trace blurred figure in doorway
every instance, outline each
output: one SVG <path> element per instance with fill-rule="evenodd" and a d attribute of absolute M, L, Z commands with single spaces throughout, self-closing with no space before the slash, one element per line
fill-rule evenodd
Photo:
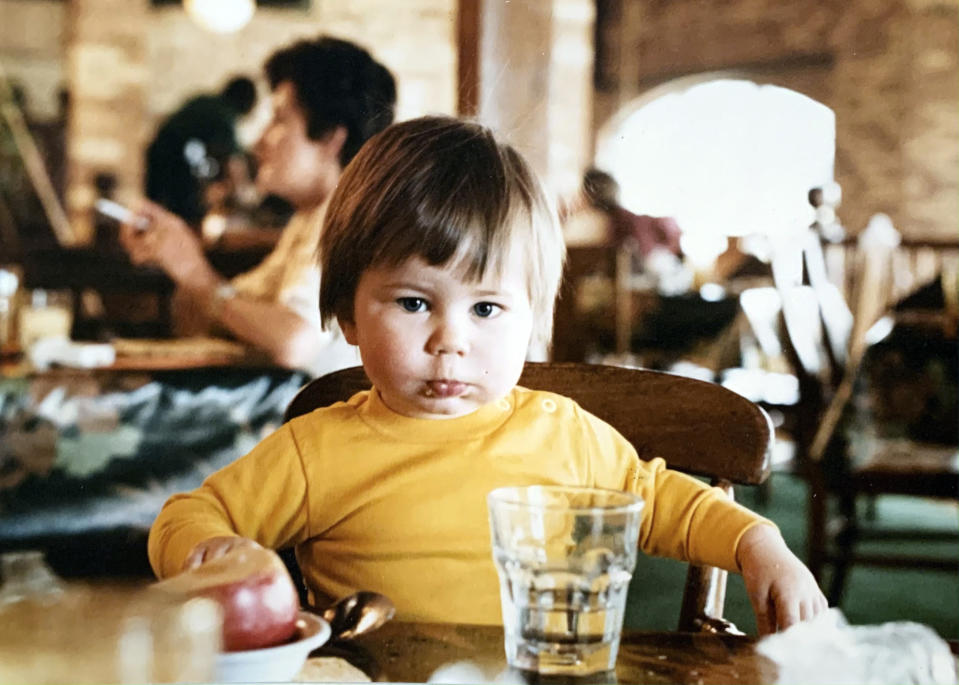
<path fill-rule="evenodd" d="M 585 172 L 581 192 L 581 210 L 588 218 L 593 227 L 587 228 L 570 216 L 565 229 L 569 237 L 574 239 L 580 236 L 614 245 L 632 244 L 644 260 L 657 249 L 664 249 L 676 256 L 680 256 L 680 228 L 673 218 L 634 214 L 620 204 L 620 187 L 616 180 L 606 172 L 592 167 Z"/>
<path fill-rule="evenodd" d="M 564 236 L 568 247 L 610 246 L 627 250 L 632 256 L 632 268 L 635 272 L 648 274 L 662 291 L 672 293 L 685 291 L 689 286 L 691 275 L 683 265 L 680 243 L 681 232 L 674 218 L 634 214 L 619 203 L 620 187 L 610 173 L 594 168 L 585 171 L 579 197 L 563 211 Z"/>

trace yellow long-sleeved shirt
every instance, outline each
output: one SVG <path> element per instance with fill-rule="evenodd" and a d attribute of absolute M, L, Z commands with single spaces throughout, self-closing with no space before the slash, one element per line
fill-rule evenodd
<path fill-rule="evenodd" d="M 630 491 L 644 498 L 639 546 L 647 553 L 738 570 L 734 550 L 746 529 L 764 520 L 697 480 L 666 468 L 661 458 L 643 463 L 629 443 L 614 429 L 563 396 L 516 387 L 508 396 L 467 416 L 447 420 L 415 419 L 398 415 L 385 406 L 375 390 L 358 393 L 347 402 L 320 409 L 285 424 L 245 456 L 211 476 L 195 491 L 171 497 L 150 531 L 149 556 L 159 577 L 174 575 L 194 545 L 216 535 L 241 535 L 273 548 L 295 545 L 303 573 L 316 600 L 338 598 L 358 589 L 378 590 L 392 598 L 402 619 L 500 623 L 499 588 L 491 551 L 485 494 L 504 485 L 556 484 L 592 486 Z"/>

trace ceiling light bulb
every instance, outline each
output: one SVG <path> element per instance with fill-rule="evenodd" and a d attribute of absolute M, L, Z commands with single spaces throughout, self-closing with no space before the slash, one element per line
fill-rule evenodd
<path fill-rule="evenodd" d="M 218 33 L 232 33 L 244 27 L 251 19 L 255 10 L 255 0 L 184 0 L 185 10 L 192 20 L 205 29 Z"/>

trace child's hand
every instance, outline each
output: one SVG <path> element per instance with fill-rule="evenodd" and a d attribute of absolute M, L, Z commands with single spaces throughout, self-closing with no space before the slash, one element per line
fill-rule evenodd
<path fill-rule="evenodd" d="M 742 538 L 737 549 L 737 557 L 748 594 L 756 616 L 759 633 L 763 635 L 787 628 L 793 624 L 811 619 L 827 609 L 827 602 L 811 573 L 788 548 L 777 530 L 769 525 L 758 525 L 749 529 Z"/>
<path fill-rule="evenodd" d="M 262 548 L 260 544 L 251 539 L 237 536 L 219 536 L 206 539 L 194 546 L 182 565 L 183 572 L 192 569 L 214 559 L 221 557 L 234 550 L 245 547 Z"/>

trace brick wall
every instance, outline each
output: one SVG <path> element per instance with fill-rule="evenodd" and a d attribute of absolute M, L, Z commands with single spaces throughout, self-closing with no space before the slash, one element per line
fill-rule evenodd
<path fill-rule="evenodd" d="M 859 232 L 874 212 L 887 212 L 905 237 L 955 240 L 959 213 L 959 119 L 956 115 L 959 85 L 959 5 L 952 0 L 807 0 L 799 4 L 774 0 L 727 0 L 719 3 L 696 0 L 600 0 L 598 75 L 604 87 L 596 97 L 595 118 L 598 128 L 632 97 L 680 75 L 740 68 L 758 81 L 794 88 L 833 108 L 837 123 L 837 149 L 835 175 L 845 194 L 839 215 L 849 231 Z"/>

